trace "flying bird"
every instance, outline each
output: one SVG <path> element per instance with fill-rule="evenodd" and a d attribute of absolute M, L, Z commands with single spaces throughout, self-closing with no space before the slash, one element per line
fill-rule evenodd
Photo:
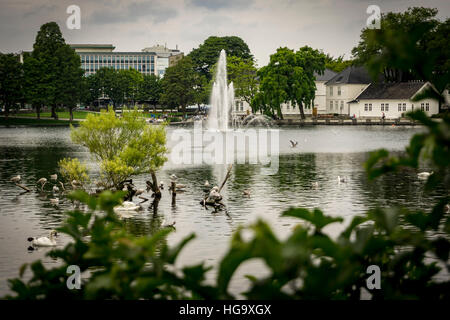
<path fill-rule="evenodd" d="M 293 140 L 289 140 L 291 144 L 291 148 L 293 148 L 297 146 L 298 145 L 298 141 Z"/>

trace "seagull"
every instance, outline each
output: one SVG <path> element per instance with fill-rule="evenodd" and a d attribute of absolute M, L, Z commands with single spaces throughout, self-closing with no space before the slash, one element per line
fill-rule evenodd
<path fill-rule="evenodd" d="M 424 172 L 418 173 L 418 178 L 421 179 L 426 179 L 435 172 L 432 171 L 430 172 Z"/>
<path fill-rule="evenodd" d="M 19 175 L 16 176 L 11 178 L 10 181 L 16 183 L 20 182 L 21 180 L 21 176 Z"/>
<path fill-rule="evenodd" d="M 32 243 L 33 246 L 40 246 L 47 247 L 56 246 L 57 244 L 55 239 L 54 238 L 56 235 L 57 237 L 57 232 L 54 230 L 53 229 L 50 233 L 49 237 L 41 237 L 37 238 L 29 237 L 27 240 Z"/>
<path fill-rule="evenodd" d="M 60 191 L 60 190 L 57 186 L 53 186 L 53 190 L 52 188 L 53 192 L 55 192 L 56 193 Z"/>
<path fill-rule="evenodd" d="M 52 175 L 50 175 L 50 179 L 56 181 L 58 177 L 56 173 Z"/>
<path fill-rule="evenodd" d="M 338 176 L 338 182 L 341 183 L 346 183 L 347 182 L 345 177 L 342 177 Z"/>
<path fill-rule="evenodd" d="M 248 189 L 242 191 L 244 192 L 242 194 L 248 197 L 250 197 L 250 190 L 246 190 Z"/>
<path fill-rule="evenodd" d="M 293 148 L 297 146 L 298 145 L 298 141 L 293 140 L 289 140 L 291 144 L 291 148 Z"/>

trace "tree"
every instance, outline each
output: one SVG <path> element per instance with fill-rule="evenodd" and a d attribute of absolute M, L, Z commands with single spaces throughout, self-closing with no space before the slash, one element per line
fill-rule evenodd
<path fill-rule="evenodd" d="M 352 65 L 353 61 L 351 60 L 344 60 L 344 55 L 339 56 L 336 58 L 328 54 L 325 57 L 325 68 L 326 68 L 338 73 L 342 71 L 348 67 Z"/>
<path fill-rule="evenodd" d="M 164 154 L 168 151 L 165 146 L 166 140 L 165 126 L 149 126 L 136 110 L 124 110 L 121 118 L 117 117 L 112 107 L 108 111 L 102 110 L 100 115 L 89 114 L 85 121 L 81 122 L 78 128 L 71 128 L 71 138 L 73 142 L 86 147 L 99 164 L 101 177 L 104 185 L 111 189 L 121 190 L 123 182 L 133 175 L 145 173 L 151 173 L 155 187 L 157 186 L 155 173 L 167 160 Z"/>
<path fill-rule="evenodd" d="M 60 72 L 59 80 L 56 82 L 56 86 L 58 94 L 58 101 L 69 110 L 71 122 L 73 119 L 73 110 L 81 99 L 81 95 L 83 90 L 83 74 L 84 72 L 81 68 L 80 58 L 70 46 L 65 45 L 59 47 L 55 53 L 55 54 L 59 59 L 58 71 Z"/>
<path fill-rule="evenodd" d="M 185 118 L 186 114 L 186 108 L 187 106 L 196 102 L 196 89 L 199 82 L 199 77 L 194 68 L 194 66 L 191 58 L 187 56 L 182 59 L 174 66 L 167 68 L 163 79 L 162 80 L 162 84 L 163 92 L 161 96 L 161 102 L 170 107 L 181 107 L 183 113 Z"/>
<path fill-rule="evenodd" d="M 140 84 L 139 91 L 139 100 L 142 102 L 147 102 L 151 105 L 153 105 L 156 109 L 156 105 L 159 104 L 160 99 L 162 92 L 162 82 L 160 78 L 153 74 L 149 74 L 147 75 L 143 75 L 143 80 Z"/>
<path fill-rule="evenodd" d="M 251 105 L 251 102 L 255 96 L 258 90 L 259 82 L 257 76 L 257 70 L 254 63 L 254 60 L 250 59 L 246 60 L 235 56 L 227 57 L 227 66 L 228 80 L 233 82 L 235 91 L 235 96 L 242 99 Z M 254 113 L 256 110 L 253 110 Z"/>
<path fill-rule="evenodd" d="M 436 98 L 441 102 L 443 101 L 442 92 L 447 88 L 450 81 L 450 43 L 448 37 L 450 29 L 450 18 L 443 22 L 436 19 L 437 9 L 414 7 L 400 13 L 389 12 L 381 16 L 381 29 L 363 29 L 361 33 L 361 39 L 358 45 L 352 51 L 357 63 L 367 65 L 370 72 L 375 79 L 380 74 L 384 74 L 385 79 L 392 81 L 423 80 L 431 82 L 440 94 Z"/>
<path fill-rule="evenodd" d="M 31 104 L 36 111 L 37 119 L 40 119 L 40 115 L 41 109 L 46 103 L 47 99 L 45 95 L 46 84 L 41 80 L 45 72 L 42 63 L 30 54 L 24 53 L 23 60 L 24 58 L 23 67 L 24 73 L 23 88 L 26 101 Z"/>
<path fill-rule="evenodd" d="M 323 74 L 325 67 L 325 55 L 319 51 L 306 46 L 301 48 L 296 52 L 287 48 L 279 48 L 276 53 L 271 55 L 269 64 L 259 70 L 258 74 L 260 78 L 260 91 L 255 99 L 252 100 L 252 104 L 261 103 L 270 106 L 270 110 L 276 110 L 278 115 L 282 118 L 281 108 L 280 107 L 281 103 L 289 102 L 299 107 L 301 118 L 305 118 L 304 111 L 304 107 L 311 107 L 315 97 L 315 78 L 314 73 Z"/>
<path fill-rule="evenodd" d="M 211 70 L 218 60 L 221 50 L 223 49 L 227 52 L 227 57 L 237 57 L 246 60 L 253 60 L 253 57 L 247 44 L 240 38 L 236 36 L 227 36 L 223 37 L 211 36 L 204 41 L 199 47 L 192 50 L 188 55 L 192 60 L 196 71 L 205 76 L 209 82 L 212 78 Z"/>
<path fill-rule="evenodd" d="M 0 103 L 4 105 L 5 109 L 5 114 L 8 118 L 10 108 L 14 106 L 21 101 L 23 92 L 22 89 L 23 69 L 18 56 L 13 54 L 4 54 L 0 53 Z"/>

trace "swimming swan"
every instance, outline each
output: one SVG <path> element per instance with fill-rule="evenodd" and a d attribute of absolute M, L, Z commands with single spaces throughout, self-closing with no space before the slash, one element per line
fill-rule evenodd
<path fill-rule="evenodd" d="M 41 237 L 37 238 L 29 237 L 27 240 L 32 243 L 33 246 L 49 247 L 58 245 L 57 244 L 56 241 L 54 238 L 57 234 L 58 233 L 54 230 L 53 229 L 50 233 L 49 237 Z"/>

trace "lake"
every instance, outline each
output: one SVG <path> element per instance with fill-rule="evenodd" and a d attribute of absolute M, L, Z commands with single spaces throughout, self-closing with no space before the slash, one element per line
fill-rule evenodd
<path fill-rule="evenodd" d="M 165 188 L 156 216 L 148 207 L 150 202 L 144 203 L 144 210 L 135 217 L 125 220 L 126 228 L 135 235 L 151 234 L 160 227 L 163 219 L 176 221 L 176 230 L 169 235 L 168 242 L 173 245 L 194 231 L 197 236 L 184 250 L 177 261 L 178 266 L 205 261 L 209 265 L 216 266 L 228 247 L 232 233 L 242 224 L 247 225 L 261 218 L 268 222 L 279 237 L 284 238 L 299 220 L 280 216 L 283 210 L 293 206 L 322 209 L 326 214 L 343 217 L 347 223 L 354 215 L 364 213 L 368 208 L 402 205 L 412 208 L 430 209 L 439 190 L 427 195 L 423 191 L 423 181 L 417 179 L 416 171 L 409 171 L 382 177 L 373 182 L 368 181 L 362 165 L 367 160 L 369 152 L 382 147 L 395 152 L 402 152 L 413 134 L 421 131 L 421 127 L 343 126 L 316 126 L 300 128 L 284 128 L 279 130 L 279 166 L 277 174 L 261 175 L 261 164 L 235 164 L 222 193 L 228 211 L 213 213 L 204 209 L 199 203 L 202 197 L 204 180 L 209 180 L 212 185 L 219 185 L 227 168 L 223 165 L 179 165 L 170 160 L 156 175 L 168 186 L 170 174 L 178 175 L 178 183 L 186 184 L 186 192 L 177 194 L 177 205 L 172 207 L 169 191 Z M 59 262 L 44 256 L 48 249 L 43 248 L 31 252 L 27 251 L 27 237 L 47 235 L 51 229 L 60 226 L 64 219 L 64 212 L 72 208 L 70 201 L 62 200 L 58 209 L 51 205 L 49 199 L 53 195 L 36 191 L 24 193 L 10 181 L 10 177 L 20 174 L 24 184 L 35 190 L 36 180 L 56 172 L 57 162 L 64 157 L 77 157 L 87 162 L 94 175 L 99 173 L 92 161 L 87 150 L 70 142 L 70 128 L 28 128 L 0 128 L 0 191 L 0 297 L 8 292 L 7 279 L 17 277 L 19 268 L 23 264 L 42 258 L 48 266 Z M 243 276 L 249 272 L 256 275 L 263 275 L 267 270 L 259 261 L 252 261 L 240 267 L 231 284 L 231 292 L 242 292 L 249 283 Z M 132 177 L 137 188 L 145 188 L 146 175 Z M 343 225 L 328 226 L 325 231 L 335 237 Z M 177 129 L 168 128 L 168 148 L 172 148 L 175 143 L 171 138 Z M 69 239 L 62 235 L 57 238 L 60 246 L 64 245 Z M 290 147 L 289 139 L 297 140 L 300 144 L 295 148 Z M 347 183 L 338 183 L 337 176 L 346 176 Z M 209 280 L 214 279 L 216 275 L 215 269 L 209 273 Z M 250 190 L 250 197 L 242 196 L 245 189 Z M 312 182 L 318 182 L 318 188 L 313 188 Z"/>

